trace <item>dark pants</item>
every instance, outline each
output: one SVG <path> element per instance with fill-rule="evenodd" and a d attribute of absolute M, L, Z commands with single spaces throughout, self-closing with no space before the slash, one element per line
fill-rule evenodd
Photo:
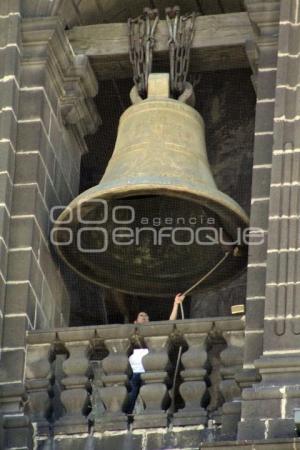
<path fill-rule="evenodd" d="M 131 379 L 130 377 L 129 384 L 131 389 L 128 395 L 128 401 L 126 409 L 126 413 L 128 414 L 132 414 L 135 404 L 137 398 L 139 393 L 140 388 L 142 384 L 141 375 L 141 373 L 133 373 Z"/>

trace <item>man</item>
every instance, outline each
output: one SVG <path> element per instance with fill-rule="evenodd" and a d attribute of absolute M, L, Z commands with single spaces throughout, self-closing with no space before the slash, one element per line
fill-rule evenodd
<path fill-rule="evenodd" d="M 130 385 L 131 389 L 129 395 L 126 411 L 127 414 L 132 414 L 135 404 L 142 382 L 141 378 L 141 374 L 145 372 L 142 362 L 143 357 L 150 351 L 146 348 L 141 345 L 141 342 L 136 343 L 132 354 L 129 358 L 129 362 L 131 366 L 132 370 L 132 376 L 130 380 Z M 172 310 L 170 315 L 169 320 L 176 320 L 178 314 L 178 310 L 179 306 L 184 300 L 185 296 L 178 293 L 175 298 Z M 149 322 L 149 315 L 145 312 L 139 312 L 136 319 L 133 323 L 140 324 L 144 324 Z"/>

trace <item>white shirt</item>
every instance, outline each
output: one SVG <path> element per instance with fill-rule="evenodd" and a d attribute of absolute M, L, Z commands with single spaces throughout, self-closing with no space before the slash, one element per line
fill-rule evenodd
<path fill-rule="evenodd" d="M 146 371 L 145 370 L 142 363 L 142 359 L 145 355 L 149 353 L 149 350 L 146 348 L 142 348 L 144 349 L 135 349 L 134 348 L 133 353 L 129 358 L 129 362 L 131 366 L 133 373 L 143 373 Z"/>

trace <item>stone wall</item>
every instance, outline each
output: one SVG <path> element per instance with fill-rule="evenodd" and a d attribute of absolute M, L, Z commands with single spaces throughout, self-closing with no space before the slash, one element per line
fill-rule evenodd
<path fill-rule="evenodd" d="M 26 331 L 37 328 L 46 328 L 69 324 L 70 299 L 59 266 L 52 256 L 49 244 L 49 235 L 51 227 L 51 207 L 66 204 L 78 193 L 81 155 L 87 150 L 84 139 L 85 134 L 94 132 L 99 123 L 99 117 L 91 99 L 97 92 L 97 82 L 87 59 L 74 56 L 64 32 L 64 24 L 60 19 L 51 17 L 22 19 L 20 2 L 16 0 L 3 0 L 0 5 L 0 259 L 0 311 L 1 327 L 0 338 L 1 350 L 0 373 L 0 409 L 5 412 L 4 425 L 14 436 L 15 416 L 20 409 L 23 388 Z"/>
<path fill-rule="evenodd" d="M 258 103 L 257 118 L 261 139 L 273 139 L 273 145 L 263 145 L 265 167 L 259 167 L 264 171 L 265 188 L 262 178 L 257 178 L 257 195 L 253 194 L 253 201 L 262 199 L 256 203 L 265 204 L 260 213 L 253 211 L 253 218 L 262 217 L 269 234 L 266 249 L 262 255 L 253 255 L 248 274 L 248 291 L 261 306 L 252 311 L 252 317 L 247 310 L 246 345 L 246 368 L 251 365 L 258 370 L 262 381 L 243 391 L 242 417 L 239 429 L 240 439 L 268 439 L 295 436 L 295 409 L 299 407 L 300 392 L 299 377 L 300 351 L 299 338 L 299 301 L 298 289 L 300 276 L 298 260 L 299 248 L 299 106 L 298 96 L 300 59 L 299 54 L 299 32 L 300 28 L 299 1 L 288 0 L 284 2 L 269 2 L 266 15 L 261 14 L 258 4 L 249 9 L 260 26 L 261 36 L 258 41 L 261 52 L 259 71 L 268 75 L 262 94 L 262 100 Z M 258 78 L 258 86 L 263 84 Z"/>
<path fill-rule="evenodd" d="M 251 214 L 250 221 L 251 227 L 258 227 L 264 231 L 264 244 L 252 247 L 249 257 L 247 275 L 247 335 L 245 351 L 245 369 L 254 369 L 253 361 L 261 355 L 263 342 L 263 321 L 265 298 L 266 268 L 268 229 L 268 217 L 272 160 L 274 103 L 276 82 L 277 62 L 277 40 L 279 11 L 278 2 L 269 2 L 266 6 L 250 0 L 247 4 L 250 17 L 257 24 L 256 35 L 256 57 L 254 62 L 255 82 L 257 93 L 255 128 L 255 136 L 253 154 L 253 171 L 251 201 Z"/>

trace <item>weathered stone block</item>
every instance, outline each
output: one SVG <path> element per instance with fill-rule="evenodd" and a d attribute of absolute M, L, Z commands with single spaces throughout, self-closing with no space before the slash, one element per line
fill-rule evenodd
<path fill-rule="evenodd" d="M 254 156 L 253 164 L 255 165 L 266 164 L 271 164 L 272 160 L 273 139 L 273 135 L 255 135 Z"/>
<path fill-rule="evenodd" d="M 8 281 L 19 281 L 23 280 L 24 281 L 29 280 L 32 253 L 29 249 L 24 251 L 10 251 L 8 258 Z"/>
<path fill-rule="evenodd" d="M 238 440 L 249 440 L 264 439 L 265 437 L 266 424 L 265 421 L 261 421 L 253 419 L 249 419 L 248 418 L 246 422 L 240 422 L 238 426 Z"/>
<path fill-rule="evenodd" d="M 25 347 L 25 339 L 27 330 L 30 326 L 26 317 L 27 316 L 20 316 L 16 317 L 4 317 L 3 334 L 3 346 L 6 348 L 10 348 Z"/>
<path fill-rule="evenodd" d="M 78 172 L 80 172 L 82 150 L 78 143 L 78 141 L 72 132 L 72 127 L 71 129 L 66 127 L 62 128 L 64 148 L 67 149 L 71 150 L 72 160 L 73 163 Z"/>
<path fill-rule="evenodd" d="M 20 4 L 19 0 L 2 0 L 0 7 L 0 14 L 4 16 L 10 14 L 8 13 L 13 13 L 18 14 L 20 10 Z"/>
<path fill-rule="evenodd" d="M 12 178 L 13 180 L 14 172 L 15 152 L 10 142 L 0 142 L 0 171 L 7 171 L 10 176 L 11 180 Z"/>
<path fill-rule="evenodd" d="M 37 193 L 36 202 L 36 213 L 35 213 L 38 224 L 43 235 L 45 240 L 47 241 L 48 240 L 49 232 L 49 223 L 50 221 L 49 212 L 46 205 L 44 198 L 41 196 L 39 192 Z"/>
<path fill-rule="evenodd" d="M 267 230 L 268 228 L 269 203 L 269 199 L 263 199 L 261 200 L 256 201 L 252 204 L 251 211 L 251 226 L 255 227 L 259 227 L 263 229 L 263 230 Z"/>
<path fill-rule="evenodd" d="M 32 286 L 38 298 L 40 299 L 42 294 L 43 273 L 42 273 L 40 265 L 34 254 L 31 252 L 32 257 L 31 257 L 30 278 L 29 277 Z"/>
<path fill-rule="evenodd" d="M 55 168 L 54 181 L 53 179 L 54 186 L 60 201 L 62 205 L 68 205 L 72 199 L 72 194 L 70 189 L 65 180 L 64 176 L 58 163 L 56 163 Z"/>
<path fill-rule="evenodd" d="M 22 215 L 35 214 L 37 194 L 38 194 L 36 185 L 16 185 L 14 188 L 12 206 L 12 215 Z"/>
<path fill-rule="evenodd" d="M 5 139 L 10 140 L 15 149 L 16 146 L 17 126 L 16 118 L 11 110 L 2 110 L 0 114 L 0 133 L 1 139 Z"/>
<path fill-rule="evenodd" d="M 274 107 L 275 103 L 271 102 L 272 103 L 257 103 L 256 108 L 256 116 L 255 131 L 257 132 L 261 132 L 272 131 L 273 129 Z"/>
<path fill-rule="evenodd" d="M 247 364 L 253 364 L 253 362 L 261 356 L 263 351 L 263 334 L 258 332 L 259 333 L 252 333 L 247 335 L 247 338 L 245 343 L 244 358 L 244 363 Z"/>
<path fill-rule="evenodd" d="M 181 449 L 190 448 L 188 449 L 199 448 L 200 443 L 204 437 L 204 428 L 203 430 L 200 425 L 198 429 L 193 429 L 185 430 L 183 426 L 181 429 L 177 427 L 171 431 L 165 431 L 159 430 L 147 433 L 146 438 L 146 444 L 145 448 L 148 450 L 156 450 L 161 448 L 168 449 Z"/>
<path fill-rule="evenodd" d="M 0 173 L 0 203 L 4 203 L 8 209 L 9 211 L 11 202 L 12 196 L 12 182 L 8 174 L 9 173 Z"/>
<path fill-rule="evenodd" d="M 259 59 L 259 67 L 264 69 L 277 68 L 277 56 L 278 50 L 276 45 L 270 45 L 272 46 L 267 45 L 265 46 L 261 45 L 259 49 L 260 56 Z M 269 73 L 267 72 L 261 72 L 260 71 L 259 76 L 263 74 L 264 73 Z"/>
<path fill-rule="evenodd" d="M 274 438 L 272 439 L 283 438 L 292 438 L 296 436 L 296 434 L 295 423 L 293 419 L 283 419 L 277 418 L 273 420 L 272 419 L 269 421 L 268 434 L 268 438 Z M 270 417 L 274 417 L 274 413 L 273 415 L 271 412 Z"/>
<path fill-rule="evenodd" d="M 246 329 L 247 331 L 254 330 L 261 330 L 263 329 L 264 321 L 264 316 L 265 300 L 263 299 L 255 299 L 251 300 L 248 300 L 246 306 Z"/>
<path fill-rule="evenodd" d="M 39 304 L 37 304 L 36 317 L 35 329 L 48 329 L 52 326 L 50 323 L 50 322 L 44 313 L 42 309 Z"/>
<path fill-rule="evenodd" d="M 13 76 L 17 79 L 19 79 L 20 73 L 20 56 L 19 49 L 15 46 L 6 47 L 0 50 L 0 62 L 1 60 L 0 69 L 0 79 L 9 76 Z"/>
<path fill-rule="evenodd" d="M 3 240 L 1 238 L 0 240 L 0 272 L 2 276 L 3 279 L 5 280 L 7 276 L 7 267 L 8 255 L 7 248 L 5 245 Z M 1 281 L 1 277 L 0 279 Z"/>
<path fill-rule="evenodd" d="M 38 256 L 38 251 L 40 246 L 40 242 L 41 236 L 40 230 L 34 217 L 12 217 L 10 223 L 10 231 L 9 242 L 10 248 L 31 247 L 37 258 Z"/>
<path fill-rule="evenodd" d="M 253 297 L 260 296 L 260 297 L 265 295 L 265 289 L 266 271 L 265 267 L 249 267 L 248 269 L 247 284 L 247 297 Z"/>
<path fill-rule="evenodd" d="M 14 189 L 13 196 L 12 210 L 14 215 L 35 215 L 39 226 L 45 237 L 47 239 L 48 234 L 49 222 L 49 213 L 43 200 L 36 184 L 29 184 L 27 185 L 15 185 Z"/>
<path fill-rule="evenodd" d="M 298 333 L 299 325 L 299 319 L 289 319 L 278 317 L 273 320 L 269 320 L 265 321 L 264 332 L 264 350 L 279 351 L 288 355 L 290 349 L 292 353 L 300 350 L 300 345 L 297 339 L 294 338 L 298 335 L 293 332 L 292 324 L 295 328 L 296 325 L 296 330 Z M 284 309 L 284 305 L 282 303 L 281 308 Z"/>
<path fill-rule="evenodd" d="M 268 253 L 268 260 L 267 283 L 284 283 L 298 281 L 298 277 L 294 273 L 296 263 L 297 253 L 293 252 L 285 251 L 281 252 Z M 288 248 L 288 244 L 286 244 L 285 239 L 282 236 L 281 241 L 283 250 Z M 288 228 L 285 230 L 281 228 L 281 237 L 285 231 L 292 233 Z"/>
<path fill-rule="evenodd" d="M 289 26 L 282 26 L 280 30 L 280 52 L 285 53 L 289 53 L 294 55 L 298 53 L 299 51 L 299 31 L 297 27 Z"/>
<path fill-rule="evenodd" d="M 4 439 L 4 449 L 19 449 L 26 450 L 32 448 L 33 444 L 33 430 L 32 426 L 29 421 L 28 416 L 19 414 L 17 415 L 9 415 L 5 416 L 3 423 Z"/>
<path fill-rule="evenodd" d="M 20 251 L 10 251 L 8 261 L 8 281 L 25 281 L 29 280 L 31 282 L 32 286 L 35 291 L 36 295 L 40 298 L 42 286 L 42 280 L 43 276 L 38 263 L 31 250 L 24 250 Z"/>
<path fill-rule="evenodd" d="M 259 231 L 257 231 L 257 233 L 251 235 L 249 241 L 249 260 L 248 258 L 249 263 L 254 264 L 265 263 L 267 259 L 268 236 L 267 232 Z"/>
<path fill-rule="evenodd" d="M 51 119 L 50 140 L 50 141 L 52 145 L 56 156 L 59 161 L 60 165 L 62 162 L 62 157 L 64 156 L 62 151 L 63 145 L 63 139 L 62 130 L 60 125 L 57 120 L 57 118 L 52 115 Z"/>
<path fill-rule="evenodd" d="M 23 377 L 25 357 L 25 350 L 14 350 L 10 351 L 3 351 L 1 356 L 0 367 L 0 381 L 2 382 L 23 381 Z M 1 388 L 0 390 L 0 396 L 1 394 Z"/>
<path fill-rule="evenodd" d="M 39 119 L 43 124 L 48 134 L 49 131 L 50 121 L 51 110 L 50 112 L 50 107 L 45 96 L 43 89 L 38 89 L 36 90 L 20 91 L 19 115 L 20 119 L 33 120 Z"/>
<path fill-rule="evenodd" d="M 61 205 L 61 203 L 59 199 L 53 184 L 53 180 L 49 180 L 51 179 L 47 176 L 45 182 L 46 182 L 45 193 L 45 202 L 50 212 L 53 207 L 55 207 Z"/>
<path fill-rule="evenodd" d="M 19 90 L 18 88 L 15 79 L 10 79 L 1 83 L 0 98 L 0 111 L 4 108 L 12 108 L 12 109 L 17 117 L 18 111 Z M 1 24 L 0 26 L 0 31 L 1 29 Z"/>
<path fill-rule="evenodd" d="M 273 99 L 275 98 L 275 94 L 276 80 L 277 71 L 275 70 L 276 71 L 259 72 L 257 82 L 257 98 L 260 99 Z M 260 131 L 262 130 L 256 129 L 256 131 Z"/>
<path fill-rule="evenodd" d="M 53 297 L 55 308 L 50 312 L 44 314 L 48 317 L 48 320 L 51 316 L 51 321 L 57 326 L 62 326 L 62 319 L 61 314 L 62 314 L 66 323 L 68 323 L 69 312 L 70 304 L 69 294 L 66 288 L 59 269 L 54 261 L 52 257 L 49 249 L 45 242 L 42 239 L 40 249 L 40 255 L 39 262 L 47 283 L 46 283 L 48 288 L 45 294 L 49 301 Z"/>
<path fill-rule="evenodd" d="M 253 170 L 252 185 L 252 197 L 255 198 L 268 197 L 270 194 L 271 171 L 271 168 L 260 168 L 258 169 L 254 168 Z"/>
<path fill-rule="evenodd" d="M 297 23 L 299 20 L 299 16 L 296 18 L 295 10 L 294 10 L 292 1 L 287 1 L 282 4 L 281 7 L 281 21 L 287 21 L 292 23 Z"/>
<path fill-rule="evenodd" d="M 110 450 L 113 446 L 113 448 L 124 449 L 129 448 L 133 450 L 138 450 L 143 447 L 142 446 L 142 435 L 136 435 L 131 433 L 127 433 L 119 436 L 104 436 L 101 440 L 101 447 L 105 450 Z"/>
<path fill-rule="evenodd" d="M 10 224 L 9 217 L 7 210 L 5 207 L 6 206 L 0 206 L 0 237 L 5 243 L 8 246 L 9 227 Z"/>
<path fill-rule="evenodd" d="M 297 142 L 300 137 L 300 132 L 299 121 L 293 122 L 287 122 L 282 120 L 278 122 L 274 128 L 274 149 L 277 150 L 277 149 L 282 150 L 284 149 L 286 143 Z"/>
<path fill-rule="evenodd" d="M 248 420 L 254 419 L 258 417 L 265 419 L 269 419 L 271 417 L 281 417 L 281 398 L 274 398 L 272 399 L 264 399 L 263 403 L 260 398 L 259 400 L 244 401 L 242 405 L 242 417 L 244 417 Z"/>
<path fill-rule="evenodd" d="M 275 154 L 273 158 L 272 167 L 272 183 L 282 183 L 285 181 L 286 176 L 291 177 L 292 173 L 291 171 L 283 171 L 283 167 L 292 168 L 294 164 L 299 162 L 299 157 L 300 155 L 296 154 L 292 154 L 285 153 L 283 154 Z"/>
<path fill-rule="evenodd" d="M 45 186 L 45 168 L 43 163 L 38 153 L 17 153 L 16 156 L 15 180 L 14 180 L 16 184 L 37 183 L 39 187 L 41 193 L 43 194 Z"/>
<path fill-rule="evenodd" d="M 0 315 L 1 317 L 4 315 L 5 301 L 6 291 L 7 285 L 1 275 L 0 276 Z M 2 335 L 2 326 L 1 328 L 1 337 Z"/>
<path fill-rule="evenodd" d="M 53 15 L 51 13 L 54 6 L 55 5 L 49 4 L 47 0 L 38 1 L 38 2 L 30 0 L 22 0 L 22 6 L 21 10 L 24 17 L 30 17 L 30 18 L 38 16 L 38 17 L 43 16 L 49 16 Z"/>
<path fill-rule="evenodd" d="M 45 166 L 50 178 L 53 179 L 54 175 L 55 160 L 55 156 L 53 148 L 48 136 L 45 134 L 44 130 L 41 130 L 40 141 L 39 150 Z"/>
<path fill-rule="evenodd" d="M 31 325 L 34 325 L 36 305 L 36 298 L 33 292 L 31 287 L 27 281 L 23 283 L 13 284 L 7 283 L 6 288 L 6 314 L 27 314 L 29 320 Z"/>
<path fill-rule="evenodd" d="M 45 65 L 43 60 L 35 60 L 34 63 L 31 59 L 27 65 L 25 61 L 23 61 L 21 69 L 20 78 L 20 85 L 23 87 L 31 87 L 35 88 L 44 86 L 45 76 Z"/>
<path fill-rule="evenodd" d="M 38 150 L 40 149 L 40 144 L 45 137 L 46 137 L 45 132 L 42 127 L 41 122 L 22 122 L 18 124 L 17 137 L 17 151 L 21 151 Z"/>
<path fill-rule="evenodd" d="M 300 94 L 300 89 L 295 90 L 291 90 L 286 88 L 280 88 L 282 89 L 277 89 L 276 94 L 275 116 L 276 118 L 285 116 L 288 120 L 293 120 L 297 116 L 299 109 L 298 105 Z M 295 96 L 298 100 L 295 103 Z"/>
<path fill-rule="evenodd" d="M 286 219 L 273 218 L 269 223 L 269 227 L 268 248 L 271 249 L 279 249 L 280 236 L 279 231 L 282 225 L 282 222 L 288 220 Z M 296 223 L 297 221 L 299 219 L 296 219 Z M 293 219 L 289 219 L 290 221 Z"/>
<path fill-rule="evenodd" d="M 39 253 L 40 254 L 39 261 L 40 266 L 48 281 L 49 286 L 54 290 L 54 286 L 58 284 L 58 270 L 57 266 L 52 258 L 50 251 L 48 246 L 44 240 L 42 240 L 40 244 L 40 248 Z"/>
<path fill-rule="evenodd" d="M 54 326 L 54 321 L 55 313 L 54 315 L 56 304 L 56 300 L 53 296 L 46 279 L 43 280 L 43 285 L 41 302 L 41 307 L 50 325 L 50 326 Z"/>

